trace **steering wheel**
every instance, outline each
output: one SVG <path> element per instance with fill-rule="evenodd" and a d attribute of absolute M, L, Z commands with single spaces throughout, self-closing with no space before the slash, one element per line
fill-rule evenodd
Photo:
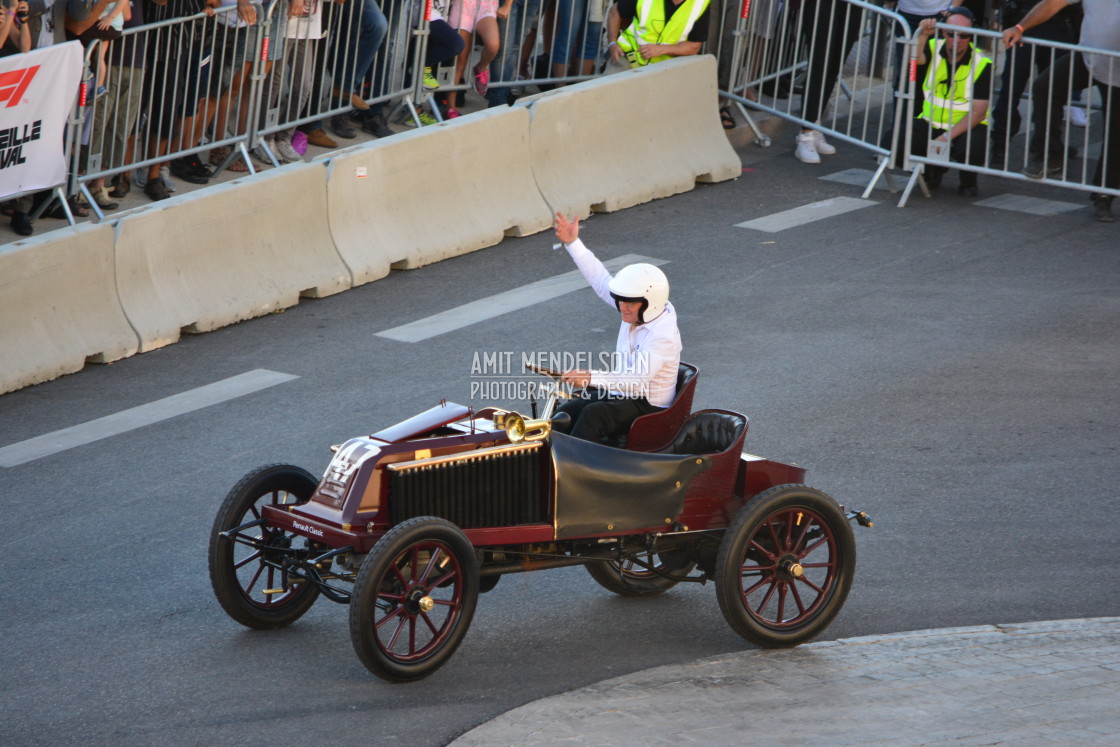
<path fill-rule="evenodd" d="M 561 380 L 563 373 L 552 369 L 527 363 L 525 367 L 530 371 L 545 376 L 553 380 L 553 385 L 550 392 L 562 399 L 572 399 L 574 395 L 570 387 L 564 384 Z"/>

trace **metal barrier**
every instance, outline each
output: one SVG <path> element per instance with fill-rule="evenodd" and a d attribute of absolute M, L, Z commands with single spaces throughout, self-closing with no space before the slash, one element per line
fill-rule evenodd
<path fill-rule="evenodd" d="M 954 168 L 961 171 L 1041 183 L 1115 196 L 1120 194 L 1120 89 L 1094 82 L 1082 61 L 1085 54 L 1095 55 L 1120 70 L 1120 52 L 1025 37 L 1023 46 L 1005 50 L 1000 33 L 973 28 L 968 30 L 974 37 L 973 47 L 992 58 L 993 92 L 989 99 L 995 109 L 994 70 L 1004 69 L 1003 86 L 998 95 L 1007 96 L 1022 88 L 1014 85 L 1014 71 L 1023 69 L 1014 56 L 1029 55 L 1029 70 L 1043 69 L 1033 80 L 1029 101 L 1006 101 L 998 117 L 989 112 L 989 124 L 977 126 L 978 137 L 968 136 L 950 161 L 948 152 L 931 152 L 931 138 L 922 138 L 925 132 L 935 132 L 919 120 L 922 84 L 918 75 L 918 39 L 909 42 L 910 75 L 904 168 L 913 171 L 898 206 L 905 206 L 916 184 L 928 198 L 930 191 L 922 174 L 933 168 L 940 178 L 941 169 Z M 1094 113 L 1091 100 L 1079 105 L 1078 98 L 1085 88 L 1100 97 L 1099 119 L 1091 112 L 1089 126 L 1077 129 L 1063 114 L 1075 106 L 1085 106 Z M 938 24 L 932 40 L 936 43 L 961 27 Z M 1090 170 L 1090 157 L 1096 148 L 1092 138 L 1099 132 L 1102 136 L 1096 169 Z"/>
<path fill-rule="evenodd" d="M 737 104 L 760 145 L 769 146 L 769 138 L 761 132 L 746 109 L 765 111 L 879 155 L 881 162 L 864 193 L 866 197 L 887 171 L 899 150 L 898 130 L 893 126 L 905 113 L 905 90 L 891 84 L 889 51 L 894 40 L 910 38 L 910 27 L 902 16 L 862 0 L 806 0 L 795 7 L 781 0 L 744 0 L 736 29 L 729 88 L 720 95 Z"/>
<path fill-rule="evenodd" d="M 65 143 L 72 165 L 67 194 L 83 193 L 98 219 L 104 218 L 89 185 L 136 168 L 155 178 L 161 164 L 208 152 L 214 165 L 222 169 L 238 158 L 252 174 L 251 148 L 275 166 L 281 161 L 269 140 L 278 134 L 370 104 L 407 110 L 418 123 L 417 103 L 441 120 L 447 109 L 436 106 L 421 76 L 430 35 L 431 0 L 381 0 L 351 0 L 341 3 L 306 0 L 304 15 L 283 17 L 291 5 L 275 0 L 267 5 L 254 3 L 255 23 L 239 21 L 236 7 L 223 7 L 210 14 L 164 20 L 129 29 L 110 45 L 102 96 L 96 93 L 102 41 L 86 49 L 86 79 Z M 719 55 L 724 98 L 735 103 L 762 145 L 770 145 L 748 112 L 763 111 L 873 152 L 881 161 L 863 193 L 865 198 L 893 164 L 913 171 L 899 204 L 905 205 L 923 167 L 940 164 L 913 143 L 920 91 L 913 75 L 917 49 L 905 18 L 863 0 L 806 0 L 796 5 L 780 0 L 724 0 L 713 4 L 707 47 Z M 490 65 L 489 104 L 501 104 L 518 85 L 543 87 L 584 79 L 598 72 L 604 56 L 605 0 L 515 0 L 507 17 L 498 21 L 501 44 Z M 1058 120 L 1062 107 L 1071 105 L 1084 69 L 1050 65 L 1079 46 L 1028 38 L 1027 45 L 1005 53 L 995 32 L 972 30 L 998 66 L 1015 55 L 1030 55 L 1032 65 L 1052 71 L 1035 83 L 1035 97 L 1052 102 L 1035 128 L 1037 141 L 1076 147 L 1077 152 L 1052 151 L 1042 183 L 1120 195 L 1102 176 L 1115 167 L 1117 145 L 1104 143 L 1096 175 L 1082 157 L 1090 150 L 1090 129 L 1076 135 Z M 1023 180 L 1031 146 L 1011 117 L 989 128 L 1008 147 L 975 158 L 969 149 L 965 170 Z M 482 50 L 470 44 L 444 77 L 443 95 L 469 89 L 474 63 L 490 53 L 483 38 Z M 1114 131 L 1120 118 L 1113 88 L 1102 87 L 1100 94 L 1106 130 Z M 901 71 L 892 70 L 893 45 L 903 44 L 911 64 Z M 1088 50 L 1117 62 L 1120 52 Z M 467 80 L 455 79 L 461 68 Z"/>
<path fill-rule="evenodd" d="M 79 99 L 79 120 L 69 133 L 73 143 L 70 194 L 81 192 L 99 219 L 104 217 L 88 187 L 89 183 L 136 169 L 148 169 L 148 179 L 157 178 L 160 164 L 221 147 L 239 152 L 252 171 L 247 150 L 257 136 L 252 113 L 257 110 L 264 52 L 260 25 L 238 22 L 235 6 L 213 12 L 166 20 L 124 30 L 119 40 L 94 42 L 86 51 L 86 71 Z M 113 61 L 106 65 L 100 85 L 95 72 L 105 43 Z M 263 17 L 260 3 L 252 4 L 258 18 Z"/>
<path fill-rule="evenodd" d="M 265 36 L 266 44 L 272 45 L 272 35 L 280 31 L 285 37 L 283 51 L 267 73 L 264 84 L 262 121 L 257 133 L 262 146 L 259 151 L 277 166 L 279 161 L 270 140 L 275 137 L 285 137 L 295 128 L 343 115 L 355 108 L 377 107 L 378 112 L 386 103 L 422 96 L 421 80 L 411 74 L 415 60 L 422 51 L 422 26 L 410 23 L 411 3 L 385 3 L 387 12 L 372 0 L 354 0 L 342 3 L 305 0 L 303 15 L 289 17 L 283 24 L 274 23 L 273 14 L 287 11 L 287 3 L 273 2 L 269 8 Z"/>

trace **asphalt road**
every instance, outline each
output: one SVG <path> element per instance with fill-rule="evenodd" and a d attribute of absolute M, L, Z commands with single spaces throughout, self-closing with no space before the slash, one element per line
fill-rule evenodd
<path fill-rule="evenodd" d="M 469 370 L 475 352 L 596 351 L 612 346 L 618 318 L 584 289 L 416 344 L 384 339 L 375 333 L 573 269 L 544 233 L 389 278 L 349 292 L 183 341 L 177 345 L 0 397 L 0 448 L 261 368 L 300 378 L 178 417 L 0 470 L 6 579 L 0 590 L 0 744 L 290 744 L 314 741 L 440 745 L 491 717 L 536 698 L 649 667 L 750 648 L 721 620 L 712 585 L 680 587 L 654 599 L 616 599 L 577 568 L 508 577 L 482 599 L 465 643 L 446 667 L 427 680 L 404 686 L 384 683 L 363 669 L 350 645 L 346 608 L 323 600 L 290 629 L 261 633 L 243 629 L 224 615 L 211 593 L 205 564 L 209 528 L 224 494 L 250 467 L 288 461 L 320 473 L 329 461 L 329 444 L 386 426 L 446 398 L 472 405 Z M 768 150 L 749 148 L 743 178 L 585 222 L 582 236 L 604 259 L 630 253 L 666 260 L 685 343 L 685 359 L 701 367 L 696 407 L 728 407 L 751 415 L 747 450 L 807 466 L 809 483 L 876 518 L 875 529 L 857 529 L 859 568 L 848 603 L 823 639 L 919 629 L 1120 614 L 1120 542 L 1115 531 L 1120 465 L 1120 227 L 1092 222 L 1088 209 L 1037 216 L 975 205 L 948 190 L 900 210 L 884 191 L 865 208 L 770 234 L 736 225 L 820 200 L 859 197 L 860 189 L 818 177 L 873 163 L 851 147 L 816 168 L 794 161 L 784 139 Z M 982 197 L 1008 192 L 1087 205 L 1080 194 L 981 178 Z"/>

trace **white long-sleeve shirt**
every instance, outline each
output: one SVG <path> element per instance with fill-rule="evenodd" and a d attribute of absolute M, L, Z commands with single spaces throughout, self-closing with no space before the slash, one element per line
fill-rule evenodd
<path fill-rule="evenodd" d="M 656 318 L 641 324 L 621 322 L 616 344 L 616 352 L 611 370 L 591 372 L 591 385 L 630 397 L 645 397 L 651 405 L 664 408 L 672 404 L 676 391 L 676 381 L 682 348 L 675 309 L 670 302 Z M 613 308 L 618 309 L 608 287 L 612 277 L 600 260 L 578 239 L 564 246 L 581 273 L 598 296 Z"/>

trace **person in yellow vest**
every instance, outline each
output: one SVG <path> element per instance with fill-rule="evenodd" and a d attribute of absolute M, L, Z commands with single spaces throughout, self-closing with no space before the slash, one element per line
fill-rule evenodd
<path fill-rule="evenodd" d="M 697 54 L 707 39 L 709 22 L 709 0 L 616 0 L 609 9 L 607 20 L 608 50 L 607 73 L 631 67 L 639 67 L 677 57 Z"/>
<path fill-rule="evenodd" d="M 943 37 L 935 36 L 935 19 L 925 19 L 918 26 L 917 90 L 920 107 L 913 129 L 912 153 L 922 156 L 947 151 L 948 160 L 980 166 L 985 163 L 988 139 L 989 105 L 992 91 L 993 67 L 991 60 L 980 52 L 972 42 L 973 15 L 966 7 L 953 7 L 946 10 L 943 23 L 960 29 L 946 32 Z M 975 172 L 961 170 L 958 194 L 971 197 L 977 195 L 977 176 Z M 926 165 L 925 181 L 932 190 L 939 187 L 947 167 Z"/>

